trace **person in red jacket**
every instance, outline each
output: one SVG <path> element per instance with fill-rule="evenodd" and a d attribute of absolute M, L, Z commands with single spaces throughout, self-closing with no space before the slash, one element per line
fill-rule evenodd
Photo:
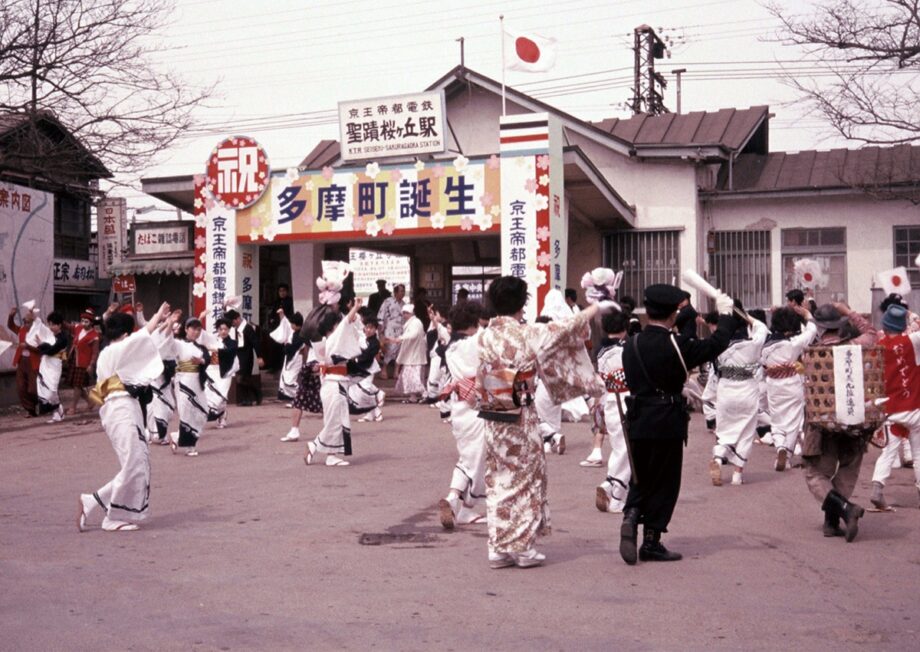
<path fill-rule="evenodd" d="M 75 414 L 81 396 L 85 399 L 88 405 L 92 408 L 87 389 L 91 384 L 91 379 L 99 352 L 100 345 L 99 336 L 93 325 L 95 314 L 91 307 L 81 312 L 80 323 L 73 328 L 71 349 L 70 353 L 71 365 L 69 375 L 69 380 L 73 390 L 72 404 L 67 414 Z"/>
<path fill-rule="evenodd" d="M 16 325 L 15 319 L 18 309 L 14 307 L 9 312 L 7 324 L 7 328 L 18 337 L 18 344 L 13 361 L 13 365 L 16 370 L 16 380 L 19 400 L 28 417 L 35 417 L 38 400 L 37 393 L 37 379 L 41 356 L 37 348 L 26 344 L 26 337 L 31 327 L 34 318 L 31 310 L 26 311 L 22 316 L 21 325 Z"/>

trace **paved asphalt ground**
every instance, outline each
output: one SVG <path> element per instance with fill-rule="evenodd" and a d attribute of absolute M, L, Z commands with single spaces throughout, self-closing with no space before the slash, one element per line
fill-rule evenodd
<path fill-rule="evenodd" d="M 712 438 L 695 415 L 684 465 L 683 493 L 666 543 L 686 556 L 680 563 L 624 565 L 616 549 L 620 517 L 595 511 L 594 490 L 605 470 L 578 467 L 589 446 L 588 424 L 564 424 L 570 450 L 548 461 L 554 533 L 539 546 L 549 557 L 544 568 L 491 570 L 487 567 L 484 525 L 445 533 L 437 521 L 436 502 L 445 492 L 455 458 L 453 439 L 435 411 L 419 406 L 388 405 L 382 424 L 354 424 L 355 455 L 349 468 L 304 467 L 301 444 L 282 444 L 290 412 L 275 402 L 256 408 L 233 408 L 228 429 L 204 433 L 198 459 L 172 455 L 168 447 L 152 447 L 152 517 L 141 531 L 131 533 L 77 532 L 74 519 L 78 493 L 95 489 L 117 472 L 116 459 L 98 422 L 51 424 L 14 416 L 0 417 L 0 650 L 543 650 L 775 650 L 915 650 L 920 629 L 920 512 L 910 470 L 895 470 L 888 498 L 901 505 L 895 513 L 867 514 L 855 543 L 821 537 L 819 506 L 807 492 L 799 468 L 782 474 L 772 471 L 772 449 L 756 446 L 744 487 L 711 487 L 705 470 Z M 869 451 L 855 499 L 866 505 L 871 469 L 878 451 Z M 361 545 L 363 535 L 393 535 L 391 543 Z M 318 431 L 318 417 L 307 417 L 302 428 L 305 435 Z"/>

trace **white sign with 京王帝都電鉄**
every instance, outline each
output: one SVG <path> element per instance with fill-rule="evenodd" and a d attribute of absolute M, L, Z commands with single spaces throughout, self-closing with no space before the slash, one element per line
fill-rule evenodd
<path fill-rule="evenodd" d="M 395 156 L 411 156 L 445 151 L 446 143 L 444 113 L 444 94 L 441 90 L 404 95 L 340 102 L 338 106 L 339 112 L 341 155 L 343 160 L 350 161 L 360 160 L 367 161 L 377 160 Z"/>

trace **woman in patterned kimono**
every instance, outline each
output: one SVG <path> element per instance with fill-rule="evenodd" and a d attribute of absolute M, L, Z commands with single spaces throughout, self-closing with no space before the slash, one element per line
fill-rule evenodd
<path fill-rule="evenodd" d="M 550 533 L 545 459 L 537 414 L 532 399 L 535 378 L 538 373 L 553 401 L 560 403 L 578 396 L 602 397 L 605 390 L 591 363 L 584 345 L 590 320 L 598 313 L 598 304 L 593 304 L 569 320 L 545 324 L 524 325 L 521 321 L 527 297 L 527 284 L 521 279 L 505 275 L 493 281 L 488 289 L 488 298 L 497 315 L 477 337 L 480 352 L 477 379 L 481 395 L 480 416 L 486 420 L 486 487 L 489 534 L 489 560 L 491 569 L 514 566 L 525 567 L 540 565 L 546 558 L 534 548 L 537 535 Z"/>

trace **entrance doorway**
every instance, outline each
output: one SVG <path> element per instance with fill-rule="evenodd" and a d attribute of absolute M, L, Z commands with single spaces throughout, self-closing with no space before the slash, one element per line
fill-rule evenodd
<path fill-rule="evenodd" d="M 490 282 L 501 275 L 501 266 L 476 266 L 464 265 L 462 266 L 452 266 L 451 271 L 452 282 L 451 289 L 451 304 L 456 303 L 459 289 L 466 289 L 469 294 L 469 299 L 475 301 L 482 301 Z"/>

